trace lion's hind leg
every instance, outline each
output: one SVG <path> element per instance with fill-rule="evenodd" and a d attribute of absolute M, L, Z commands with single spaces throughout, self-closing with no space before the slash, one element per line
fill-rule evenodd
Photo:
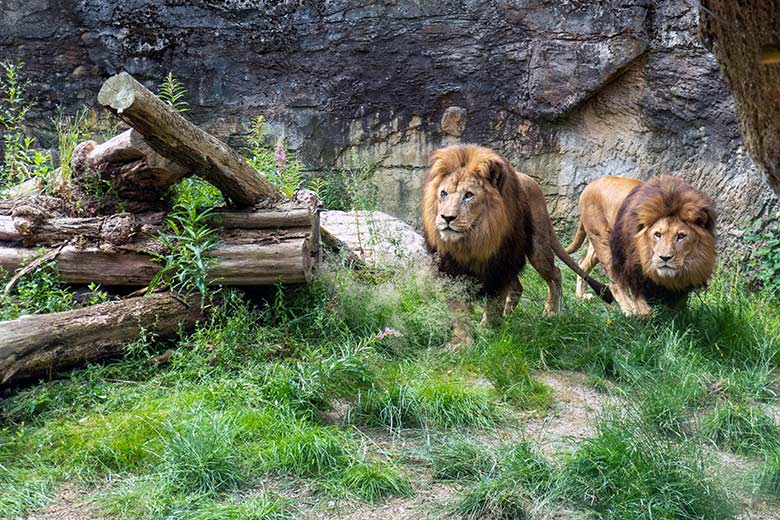
<path fill-rule="evenodd" d="M 579 266 L 587 275 L 598 265 L 599 261 L 595 249 L 589 241 L 586 253 L 585 254 L 579 264 Z M 594 298 L 594 294 L 588 290 L 587 282 L 582 278 L 578 276 L 576 283 L 576 295 L 579 300 L 590 300 Z"/>
<path fill-rule="evenodd" d="M 560 269 L 555 265 L 554 260 L 555 256 L 551 248 L 544 252 L 534 251 L 533 255 L 529 257 L 530 263 L 545 281 L 548 287 L 548 292 L 544 310 L 544 315 L 548 316 L 556 314 L 560 311 L 560 304 L 562 296 L 562 277 Z"/>

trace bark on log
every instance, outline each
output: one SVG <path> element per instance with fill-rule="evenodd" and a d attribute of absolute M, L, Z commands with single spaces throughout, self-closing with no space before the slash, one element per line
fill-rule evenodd
<path fill-rule="evenodd" d="M 38 248 L 23 245 L 51 245 L 66 243 L 57 257 L 56 268 L 62 280 L 67 283 L 82 284 L 93 282 L 105 285 L 147 285 L 161 266 L 151 260 L 148 251 L 163 252 L 159 243 L 149 235 L 158 231 L 162 216 L 158 214 L 136 216 L 128 213 L 111 216 L 79 219 L 55 218 L 32 222 L 23 218 L 0 216 L 0 228 L 9 242 L 0 242 L 0 268 L 12 272 L 39 255 Z M 319 214 L 306 208 L 288 207 L 277 210 L 261 210 L 246 212 L 224 210 L 215 213 L 214 224 L 222 227 L 216 237 L 223 242 L 210 252 L 218 261 L 210 270 L 210 281 L 224 285 L 272 285 L 278 282 L 302 283 L 311 281 L 320 259 Z M 14 224 L 14 230 L 9 232 L 9 220 Z"/>
<path fill-rule="evenodd" d="M 123 199 L 134 201 L 156 201 L 173 185 L 189 174 L 188 169 L 162 156 L 152 149 L 137 131 L 130 129 L 99 145 L 93 141 L 87 141 L 79 144 L 74 151 L 71 166 L 74 176 L 81 177 L 86 175 L 87 170 L 110 182 L 117 195 Z"/>
<path fill-rule="evenodd" d="M 123 72 L 108 79 L 103 85 L 98 96 L 98 101 L 111 110 L 142 135 L 146 141 L 154 150 L 199 175 L 220 189 L 224 195 L 240 206 L 251 206 L 262 198 L 280 198 L 278 190 L 261 176 L 235 152 L 219 140 L 195 126 L 158 98 L 127 73 Z"/>
<path fill-rule="evenodd" d="M 188 330 L 204 317 L 196 297 L 185 302 L 166 292 L 122 301 L 102 304 L 65 312 L 25 316 L 15 320 L 0 322 L 0 385 L 41 376 L 50 376 L 52 372 L 73 366 L 88 360 L 94 360 L 120 353 L 126 348 L 127 344 L 139 338 L 143 330 L 151 331 L 160 337 L 174 336 L 181 326 Z"/>

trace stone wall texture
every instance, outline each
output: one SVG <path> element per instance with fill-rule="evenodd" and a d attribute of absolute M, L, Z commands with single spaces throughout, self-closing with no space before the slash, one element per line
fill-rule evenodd
<path fill-rule="evenodd" d="M 383 210 L 417 224 L 421 184 L 431 150 L 455 142 L 475 142 L 495 148 L 542 184 L 564 243 L 572 227 L 578 194 L 589 181 L 604 175 L 649 176 L 663 172 L 677 173 L 715 197 L 721 217 L 720 243 L 736 253 L 742 249 L 741 230 L 749 221 L 775 214 L 780 206 L 743 147 L 732 96 L 723 80 L 715 57 L 699 42 L 697 3 L 686 0 L 327 0 L 82 0 L 0 0 L 0 59 L 22 61 L 40 103 L 31 118 L 43 130 L 57 105 L 71 112 L 81 105 L 95 105 L 100 84 L 109 76 L 125 69 L 152 88 L 169 70 L 187 84 L 191 119 L 234 144 L 246 130 L 250 118 L 261 113 L 312 170 L 347 163 L 353 155 L 378 164 L 376 180 Z"/>

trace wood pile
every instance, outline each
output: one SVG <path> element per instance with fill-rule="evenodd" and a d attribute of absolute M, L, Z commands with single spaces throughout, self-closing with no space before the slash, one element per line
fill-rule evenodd
<path fill-rule="evenodd" d="M 174 184 L 191 175 L 198 175 L 221 190 L 228 206 L 214 210 L 209 218 L 219 244 L 207 254 L 216 260 L 209 270 L 209 281 L 223 285 L 251 286 L 309 282 L 321 260 L 318 198 L 311 192 L 300 192 L 290 201 L 234 151 L 212 135 L 202 131 L 124 72 L 105 81 L 97 100 L 132 128 L 101 144 L 90 141 L 78 145 L 73 154 L 70 177 L 56 196 L 12 190 L 18 197 L 0 201 L 0 269 L 16 274 L 5 291 L 45 260 L 53 260 L 59 277 L 66 283 L 144 288 L 162 267 L 151 259 L 166 252 L 164 245 L 154 237 L 163 229 L 170 206 L 164 195 Z M 41 376 L 90 360 L 121 352 L 124 346 L 150 330 L 160 338 L 175 334 L 180 327 L 191 328 L 204 315 L 197 298 L 183 299 L 166 291 L 60 313 L 29 316 L 0 323 L 0 385 Z M 97 182 L 109 187 L 111 196 L 97 202 L 85 187 Z"/>

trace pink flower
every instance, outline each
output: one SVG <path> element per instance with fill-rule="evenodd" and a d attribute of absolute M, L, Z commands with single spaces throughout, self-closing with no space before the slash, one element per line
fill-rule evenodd
<path fill-rule="evenodd" d="M 281 144 L 277 144 L 275 150 L 275 155 L 277 171 L 283 171 L 286 167 L 286 153 L 284 149 Z"/>
<path fill-rule="evenodd" d="M 391 337 L 395 335 L 395 331 L 389 327 L 385 327 L 383 331 L 379 332 L 376 337 L 378 339 L 383 339 L 386 337 Z"/>

